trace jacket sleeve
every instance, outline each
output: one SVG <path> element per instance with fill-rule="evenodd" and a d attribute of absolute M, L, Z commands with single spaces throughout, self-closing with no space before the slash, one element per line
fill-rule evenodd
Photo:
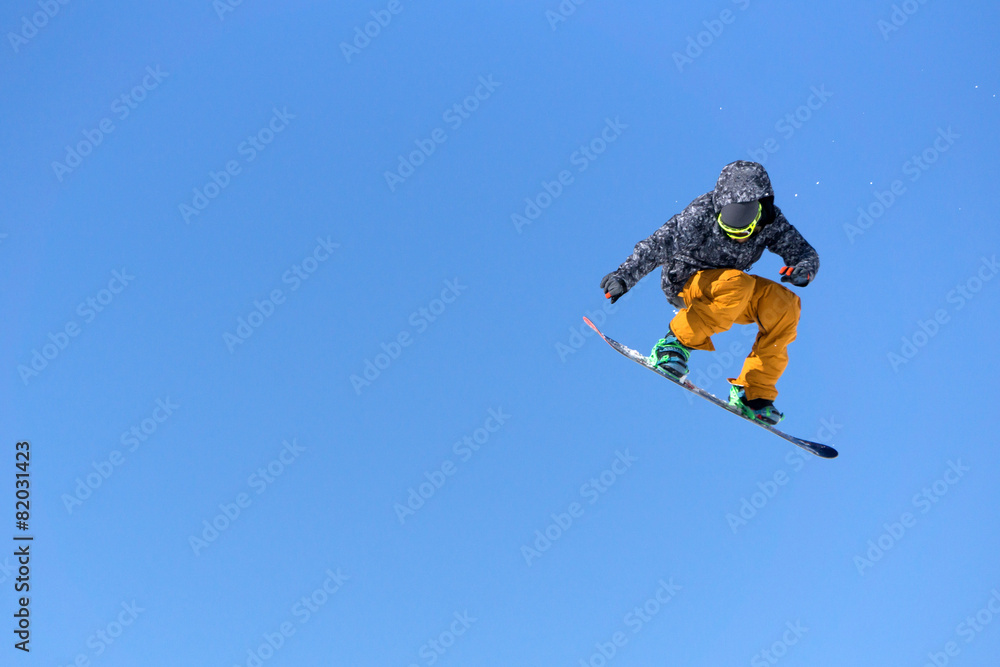
<path fill-rule="evenodd" d="M 677 255 L 690 247 L 700 244 L 703 240 L 698 230 L 702 227 L 703 219 L 712 212 L 712 193 L 706 193 L 693 201 L 680 213 L 673 216 L 661 227 L 650 236 L 637 244 L 632 254 L 615 272 L 626 284 L 629 290 L 640 280 L 653 270 L 668 263 Z"/>
<path fill-rule="evenodd" d="M 637 243 L 632 254 L 621 264 L 615 272 L 626 285 L 627 289 L 631 289 L 644 277 L 656 268 L 666 263 L 673 253 L 675 236 L 677 231 L 677 216 L 675 215 L 649 237 Z"/>
<path fill-rule="evenodd" d="M 820 264 L 818 254 L 814 248 L 805 240 L 795 227 L 790 224 L 782 213 L 778 210 L 773 226 L 772 237 L 767 246 L 770 251 L 780 256 L 786 265 L 796 268 L 803 268 L 815 278 Z"/>

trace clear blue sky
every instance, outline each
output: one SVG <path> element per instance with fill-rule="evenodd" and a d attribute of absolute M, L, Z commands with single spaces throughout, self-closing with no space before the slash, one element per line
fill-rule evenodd
<path fill-rule="evenodd" d="M 892 2 L 586 2 L 562 18 L 558 2 L 342 2 L 122 4 L 17 0 L 1 9 L 2 148 L 0 427 L 7 538 L 13 536 L 14 442 L 31 442 L 31 654 L 13 649 L 13 558 L 0 558 L 1 664 L 462 666 L 855 665 L 991 665 L 1000 651 L 1000 483 L 996 402 L 1000 235 L 996 202 L 1000 165 L 996 2 L 911 2 L 895 16 Z M 821 254 L 820 275 L 801 295 L 804 313 L 778 399 L 787 431 L 837 446 L 838 460 L 815 459 L 632 365 L 579 328 L 588 311 L 612 337 L 646 352 L 673 315 L 653 275 L 609 314 L 597 283 L 668 217 L 712 187 L 723 164 L 752 157 L 766 162 L 782 210 Z M 693 356 L 693 377 L 722 395 L 754 333 L 739 327 L 715 339 L 720 352 Z M 767 254 L 753 271 L 775 279 L 782 260 Z"/>

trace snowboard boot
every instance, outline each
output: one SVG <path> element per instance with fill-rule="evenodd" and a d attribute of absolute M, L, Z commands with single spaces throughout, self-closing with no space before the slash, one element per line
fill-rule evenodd
<path fill-rule="evenodd" d="M 672 332 L 668 331 L 667 335 L 656 343 L 649 358 L 650 364 L 661 369 L 672 377 L 680 381 L 684 380 L 688 373 L 688 367 L 687 363 L 690 357 L 691 349 L 682 344 Z"/>
<path fill-rule="evenodd" d="M 739 409 L 742 414 L 750 419 L 774 426 L 784 419 L 784 414 L 775 409 L 772 401 L 764 399 L 755 399 L 747 401 L 744 388 L 737 385 L 731 385 L 729 404 Z"/>

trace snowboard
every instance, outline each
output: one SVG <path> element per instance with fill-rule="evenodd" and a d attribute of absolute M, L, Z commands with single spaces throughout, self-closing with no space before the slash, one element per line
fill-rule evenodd
<path fill-rule="evenodd" d="M 747 417 L 740 410 L 712 394 L 692 384 L 686 378 L 682 381 L 674 378 L 664 371 L 650 364 L 648 357 L 604 335 L 587 317 L 583 317 L 584 322 L 591 328 L 606 342 L 619 353 L 685 389 L 703 398 L 737 416 L 762 428 L 822 458 L 832 459 L 838 456 L 837 450 L 829 446 L 799 438 L 785 433 L 770 425 Z"/>

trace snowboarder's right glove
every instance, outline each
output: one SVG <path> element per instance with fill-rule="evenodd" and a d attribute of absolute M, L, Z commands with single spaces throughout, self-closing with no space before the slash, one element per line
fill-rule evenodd
<path fill-rule="evenodd" d="M 795 267 L 785 266 L 778 271 L 782 274 L 781 282 L 791 282 L 794 286 L 801 287 L 805 287 L 810 283 L 813 276 L 804 269 Z"/>
<path fill-rule="evenodd" d="M 615 273 L 610 273 L 602 279 L 600 286 L 605 293 L 606 298 L 610 298 L 612 305 L 623 295 L 629 290 L 623 281 L 617 277 Z"/>

